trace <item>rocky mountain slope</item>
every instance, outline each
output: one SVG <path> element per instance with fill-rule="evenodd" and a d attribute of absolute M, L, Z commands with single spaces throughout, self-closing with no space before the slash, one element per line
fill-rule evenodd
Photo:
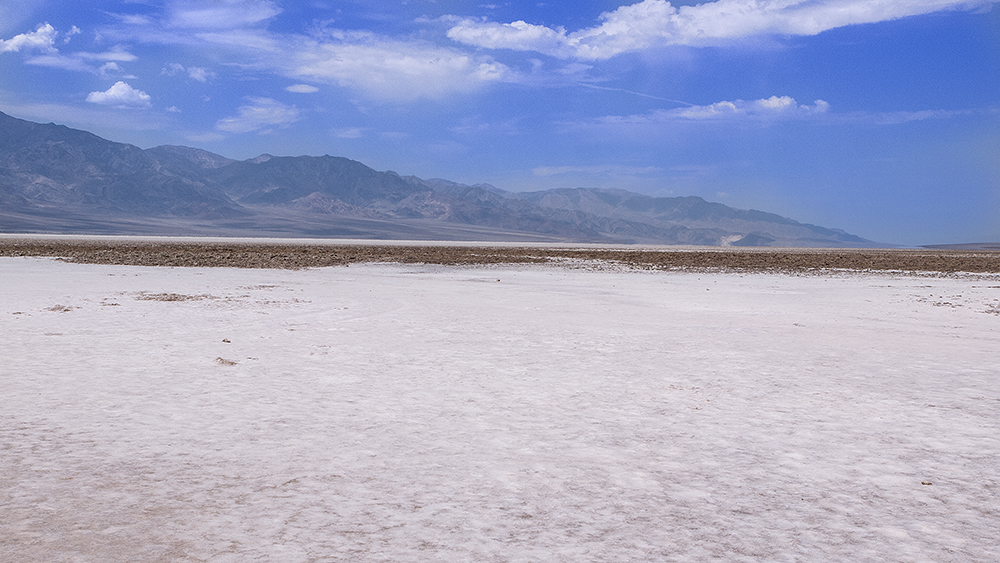
<path fill-rule="evenodd" d="M 58 125 L 32 123 L 0 113 L 0 232 L 68 232 L 110 234 L 190 234 L 341 237 L 383 239 L 524 240 L 719 245 L 806 246 L 867 246 L 875 244 L 839 230 L 807 225 L 771 213 L 735 209 L 695 197 L 655 198 L 621 190 L 577 188 L 514 194 L 485 184 L 471 186 L 438 179 L 427 180 L 374 170 L 358 162 L 334 156 L 276 157 L 268 154 L 240 162 L 193 147 L 161 146 L 145 150 Z"/>

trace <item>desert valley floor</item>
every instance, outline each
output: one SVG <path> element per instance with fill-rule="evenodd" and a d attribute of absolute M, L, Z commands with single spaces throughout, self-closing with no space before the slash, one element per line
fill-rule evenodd
<path fill-rule="evenodd" d="M 24 256 L 0 258 L 0 558 L 11 562 L 632 561 L 837 561 L 988 562 L 1000 559 L 1000 275 L 830 271 L 820 274 L 694 270 L 651 271 L 585 262 L 461 266 L 371 263 L 291 270 L 84 264 Z"/>

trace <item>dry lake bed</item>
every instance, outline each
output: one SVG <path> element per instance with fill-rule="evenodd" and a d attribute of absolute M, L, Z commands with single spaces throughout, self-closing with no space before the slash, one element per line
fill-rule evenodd
<path fill-rule="evenodd" d="M 71 264 L 38 251 L 15 255 L 7 244 L 0 272 L 0 560 L 16 562 L 627 561 L 837 561 L 987 562 L 1000 560 L 1000 273 L 967 265 L 953 269 L 846 267 L 840 263 L 799 268 L 627 263 L 614 257 L 529 255 L 545 260 L 420 261 L 376 255 L 317 268 L 314 264 L 258 264 L 257 268 L 140 266 L 120 259 Z"/>

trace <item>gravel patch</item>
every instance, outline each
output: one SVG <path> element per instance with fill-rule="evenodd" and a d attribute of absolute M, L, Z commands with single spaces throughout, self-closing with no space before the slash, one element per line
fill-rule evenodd
<path fill-rule="evenodd" d="M 650 270 L 693 269 L 736 271 L 773 271 L 796 272 L 847 270 L 851 271 L 967 273 L 1000 273 L 1000 251 L 982 250 L 977 251 L 933 249 L 779 249 L 771 248 L 669 249 L 663 250 L 496 246 L 315 245 L 271 243 L 135 242 L 76 240 L 70 241 L 0 240 L 0 256 L 50 256 L 74 263 L 151 266 L 289 269 L 341 266 L 357 263 L 377 263 L 470 265 L 548 263 L 606 265 Z"/>

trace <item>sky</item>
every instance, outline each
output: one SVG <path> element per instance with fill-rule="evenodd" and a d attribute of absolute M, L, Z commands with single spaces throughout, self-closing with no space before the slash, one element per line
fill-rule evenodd
<path fill-rule="evenodd" d="M 620 188 L 655 196 L 698 196 L 739 208 L 761 209 L 882 242 L 908 245 L 1000 241 L 1000 0 L 717 0 L 713 2 L 590 0 L 572 2 L 419 0 L 353 2 L 262 0 L 94 0 L 87 2 L 23 0 L 0 4 L 0 111 L 31 121 L 60 123 L 144 148 L 165 144 L 196 146 L 238 160 L 262 155 L 341 155 L 380 170 L 520 191 L 582 187 Z"/>

